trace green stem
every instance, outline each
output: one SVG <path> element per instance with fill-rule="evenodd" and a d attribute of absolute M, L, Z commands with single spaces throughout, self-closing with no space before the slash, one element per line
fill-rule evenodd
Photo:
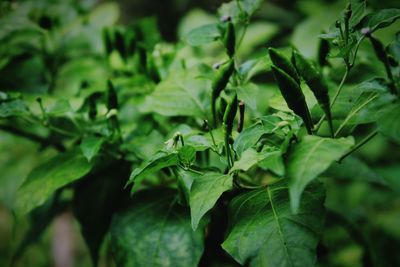
<path fill-rule="evenodd" d="M 52 146 L 58 150 L 59 152 L 65 151 L 65 147 L 60 143 L 52 141 L 48 138 L 44 138 L 40 136 L 38 136 L 32 133 L 23 131 L 23 130 L 6 125 L 0 125 L 0 130 L 8 132 L 14 135 L 22 137 L 31 140 L 31 141 L 39 143 L 44 146 Z"/>
<path fill-rule="evenodd" d="M 340 94 L 344 84 L 348 77 L 351 67 L 347 65 L 346 64 L 346 69 L 341 81 L 335 94 L 330 105 L 331 110 L 332 109 L 339 95 Z M 318 122 L 316 126 L 314 131 L 317 132 L 322 124 L 326 117 L 326 114 L 324 114 Z"/>
<path fill-rule="evenodd" d="M 353 111 L 352 110 L 341 124 L 335 133 L 335 137 L 337 137 L 340 132 L 352 117 L 363 108 L 379 96 L 377 95 L 375 95 L 375 96 L 371 98 L 367 101 L 365 102 Z"/>
<path fill-rule="evenodd" d="M 378 132 L 379 131 L 375 130 L 372 132 L 361 141 L 349 151 L 341 157 L 338 161 L 339 163 L 348 156 L 350 155 L 361 147 L 375 137 L 378 133 Z"/>

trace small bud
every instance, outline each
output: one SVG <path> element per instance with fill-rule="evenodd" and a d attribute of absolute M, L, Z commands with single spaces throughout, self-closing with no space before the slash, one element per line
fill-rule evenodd
<path fill-rule="evenodd" d="M 371 29 L 368 27 L 363 28 L 361 30 L 361 34 L 362 34 L 367 37 L 369 37 L 371 34 Z"/>
<path fill-rule="evenodd" d="M 228 22 L 232 20 L 231 16 L 227 15 L 225 15 L 221 18 L 221 22 Z"/>

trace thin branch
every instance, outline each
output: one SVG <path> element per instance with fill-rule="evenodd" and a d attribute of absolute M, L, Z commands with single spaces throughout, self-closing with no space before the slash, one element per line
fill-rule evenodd
<path fill-rule="evenodd" d="M 20 129 L 11 126 L 5 125 L 0 125 L 0 130 L 10 133 L 14 135 L 28 139 L 32 141 L 40 144 L 44 146 L 52 146 L 56 149 L 61 152 L 65 151 L 65 147 L 61 144 L 57 142 L 51 140 L 47 138 L 42 137 L 29 132 L 24 131 Z"/>
<path fill-rule="evenodd" d="M 338 161 L 339 163 L 348 156 L 350 155 L 361 147 L 375 137 L 378 133 L 378 132 L 379 131 L 375 130 L 372 132 L 361 141 L 349 151 L 341 157 Z"/>

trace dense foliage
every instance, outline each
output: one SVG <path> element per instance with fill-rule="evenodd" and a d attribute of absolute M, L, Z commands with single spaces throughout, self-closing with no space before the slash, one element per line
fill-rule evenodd
<path fill-rule="evenodd" d="M 297 266 L 400 266 L 400 206 L 400 32 L 396 33 L 400 9 L 393 8 L 374 10 L 361 0 L 330 4 L 319 1 L 299 2 L 298 9 L 302 23 L 293 28 L 294 11 L 286 11 L 261 0 L 240 0 L 221 4 L 215 17 L 198 9 L 188 13 L 181 21 L 178 32 L 180 39 L 177 43 L 164 42 L 154 17 L 140 19 L 131 24 L 118 23 L 119 9 L 115 3 L 92 4 L 88 1 L 41 1 L 1 2 L 0 37 L 0 158 L 1 202 L 4 210 L 14 214 L 15 244 L 1 256 L 0 264 L 23 265 L 28 259 L 26 249 L 38 244 L 55 217 L 72 211 L 79 226 L 94 265 L 110 266 Z M 273 8 L 284 18 L 272 21 L 264 16 L 265 9 Z M 30 265 L 41 264 L 36 258 Z"/>

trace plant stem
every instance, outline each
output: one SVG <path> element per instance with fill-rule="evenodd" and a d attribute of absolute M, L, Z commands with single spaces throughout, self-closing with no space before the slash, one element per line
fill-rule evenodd
<path fill-rule="evenodd" d="M 346 69 L 341 81 L 335 94 L 330 105 L 331 110 L 332 109 L 342 89 L 344 84 L 348 77 L 351 66 L 346 65 Z M 322 124 L 326 117 L 325 113 L 318 122 L 315 127 L 314 131 L 317 132 Z"/>
<path fill-rule="evenodd" d="M 341 157 L 338 161 L 339 163 L 348 156 L 350 155 L 361 147 L 375 137 L 378 133 L 378 132 L 379 131 L 375 130 L 372 132 L 362 140 L 355 146 L 349 151 Z"/>
<path fill-rule="evenodd" d="M 375 95 L 367 101 L 358 107 L 353 111 L 353 110 L 349 113 L 345 119 L 338 128 L 336 132 L 335 133 L 335 137 L 336 137 L 348 122 L 351 118 L 363 108 L 379 96 L 377 95 Z"/>
<path fill-rule="evenodd" d="M 21 137 L 28 139 L 32 141 L 40 144 L 44 146 L 52 146 L 60 152 L 65 151 L 65 147 L 60 143 L 52 141 L 48 138 L 44 138 L 42 137 L 29 132 L 26 132 L 20 129 L 11 126 L 5 125 L 0 125 L 0 130 L 2 130 Z"/>

